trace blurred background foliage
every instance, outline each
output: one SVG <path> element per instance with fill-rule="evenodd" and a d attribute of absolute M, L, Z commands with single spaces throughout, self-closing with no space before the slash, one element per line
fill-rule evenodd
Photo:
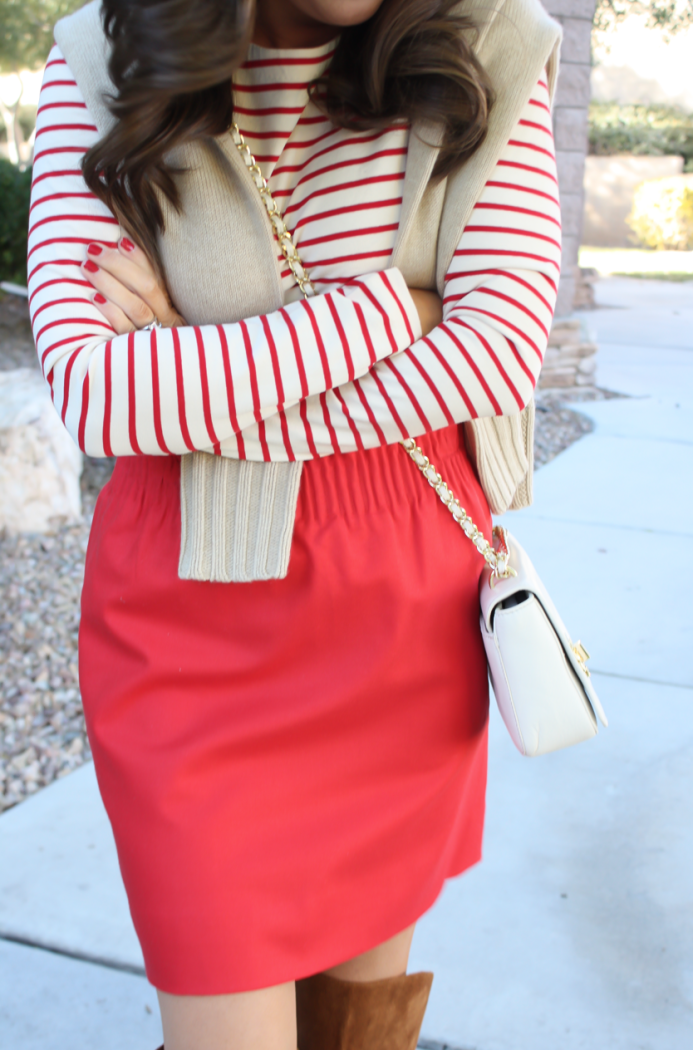
<path fill-rule="evenodd" d="M 0 158 L 0 280 L 26 285 L 26 260 L 31 168 L 20 162 L 24 143 L 31 145 L 36 115 L 35 106 L 22 105 L 23 83 L 18 75 L 20 71 L 41 69 L 53 44 L 53 27 L 60 18 L 83 5 L 84 0 L 0 0 L 0 74 L 6 74 L 0 93 L 1 142 L 6 144 L 8 159 Z"/>
<path fill-rule="evenodd" d="M 35 125 L 37 108 L 35 105 L 23 105 L 18 106 L 16 119 L 19 124 L 24 141 L 27 141 L 31 136 Z M 7 130 L 0 121 L 0 143 L 7 143 Z"/>
<path fill-rule="evenodd" d="M 42 66 L 52 46 L 54 25 L 62 17 L 83 5 L 84 0 L 0 0 L 0 72 L 14 72 L 24 69 L 36 69 Z"/>
<path fill-rule="evenodd" d="M 22 160 L 22 145 L 31 135 L 36 113 L 27 112 L 27 108 L 22 112 L 23 81 L 19 75 L 21 71 L 42 69 L 53 42 L 53 27 L 59 19 L 82 5 L 85 0 L 0 0 L 0 74 L 3 78 L 0 88 L 0 114 L 5 132 L 4 138 L 9 159 L 16 164 Z"/>
<path fill-rule="evenodd" d="M 7 160 L 0 157 L 0 280 L 26 285 L 26 271 L 27 235 L 31 181 L 31 169 L 22 170 Z"/>
<path fill-rule="evenodd" d="M 666 39 L 670 39 L 683 29 L 693 24 L 693 0 L 597 0 L 593 26 L 593 37 L 600 39 L 631 15 L 645 15 L 649 28 L 660 30 Z"/>
<path fill-rule="evenodd" d="M 657 250 L 693 251 L 693 175 L 683 177 L 645 181 L 636 189 L 632 209 L 627 221 L 638 243 L 646 248 Z"/>
<path fill-rule="evenodd" d="M 589 153 L 597 155 L 610 155 L 621 153 L 656 156 L 671 155 L 684 156 L 684 171 L 693 172 L 693 115 L 676 108 L 658 105 L 622 105 L 605 102 L 591 102 L 589 116 Z"/>

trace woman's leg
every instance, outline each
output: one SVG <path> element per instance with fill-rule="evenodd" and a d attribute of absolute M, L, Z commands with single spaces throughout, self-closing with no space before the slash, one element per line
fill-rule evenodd
<path fill-rule="evenodd" d="M 398 976 L 406 973 L 415 924 L 414 924 L 389 940 L 364 953 L 324 971 L 329 976 L 349 981 L 369 981 Z"/>
<path fill-rule="evenodd" d="M 252 992 L 214 996 L 178 996 L 158 991 L 166 1050 L 244 1050 L 296 1050 L 296 1004 L 294 983 L 289 983 Z M 413 925 L 394 937 L 370 950 L 325 971 L 326 975 L 346 981 L 365 982 L 400 976 L 405 973 L 415 926 Z"/>
<path fill-rule="evenodd" d="M 294 982 L 250 992 L 215 996 L 178 996 L 158 991 L 163 1026 L 165 1050 L 284 1050 L 297 1050 L 295 989 Z"/>
<path fill-rule="evenodd" d="M 413 925 L 393 938 L 371 950 L 320 973 L 296 982 L 298 1037 L 301 1050 L 411 1050 L 416 1047 L 432 981 L 431 973 L 406 974 L 409 952 L 414 930 Z"/>

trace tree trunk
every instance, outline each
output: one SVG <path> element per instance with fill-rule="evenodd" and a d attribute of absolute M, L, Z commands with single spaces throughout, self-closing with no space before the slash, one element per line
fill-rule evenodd
<path fill-rule="evenodd" d="M 15 131 L 16 119 L 16 107 L 8 107 L 0 100 L 0 114 L 3 119 L 7 136 L 7 144 L 9 160 L 15 165 L 19 165 L 19 151 L 18 151 Z"/>
<path fill-rule="evenodd" d="M 20 148 L 23 142 L 23 133 L 17 117 L 23 94 L 23 84 L 19 75 L 15 73 L 20 87 L 19 94 L 15 102 L 8 106 L 0 97 L 0 112 L 6 128 L 8 152 L 9 159 L 14 165 L 19 165 L 21 160 L 21 152 Z"/>

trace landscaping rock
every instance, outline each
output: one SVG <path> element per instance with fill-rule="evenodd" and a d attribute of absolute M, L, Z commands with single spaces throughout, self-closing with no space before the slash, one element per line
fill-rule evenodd
<path fill-rule="evenodd" d="M 12 533 L 45 533 L 61 523 L 72 524 L 81 520 L 80 476 L 82 469 L 82 455 L 64 428 L 52 404 L 48 388 L 39 371 L 27 368 L 0 372 L 0 527 Z"/>

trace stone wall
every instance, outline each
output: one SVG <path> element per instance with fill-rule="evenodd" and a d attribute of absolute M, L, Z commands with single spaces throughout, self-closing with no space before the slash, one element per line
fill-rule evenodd
<path fill-rule="evenodd" d="M 556 316 L 563 317 L 572 311 L 575 292 L 575 273 L 581 236 L 583 209 L 583 183 L 588 134 L 588 110 L 590 95 L 590 56 L 591 30 L 596 0 L 544 0 L 547 10 L 563 27 L 564 37 L 558 86 L 554 109 L 554 128 L 562 209 L 563 235 L 562 270 Z"/>

